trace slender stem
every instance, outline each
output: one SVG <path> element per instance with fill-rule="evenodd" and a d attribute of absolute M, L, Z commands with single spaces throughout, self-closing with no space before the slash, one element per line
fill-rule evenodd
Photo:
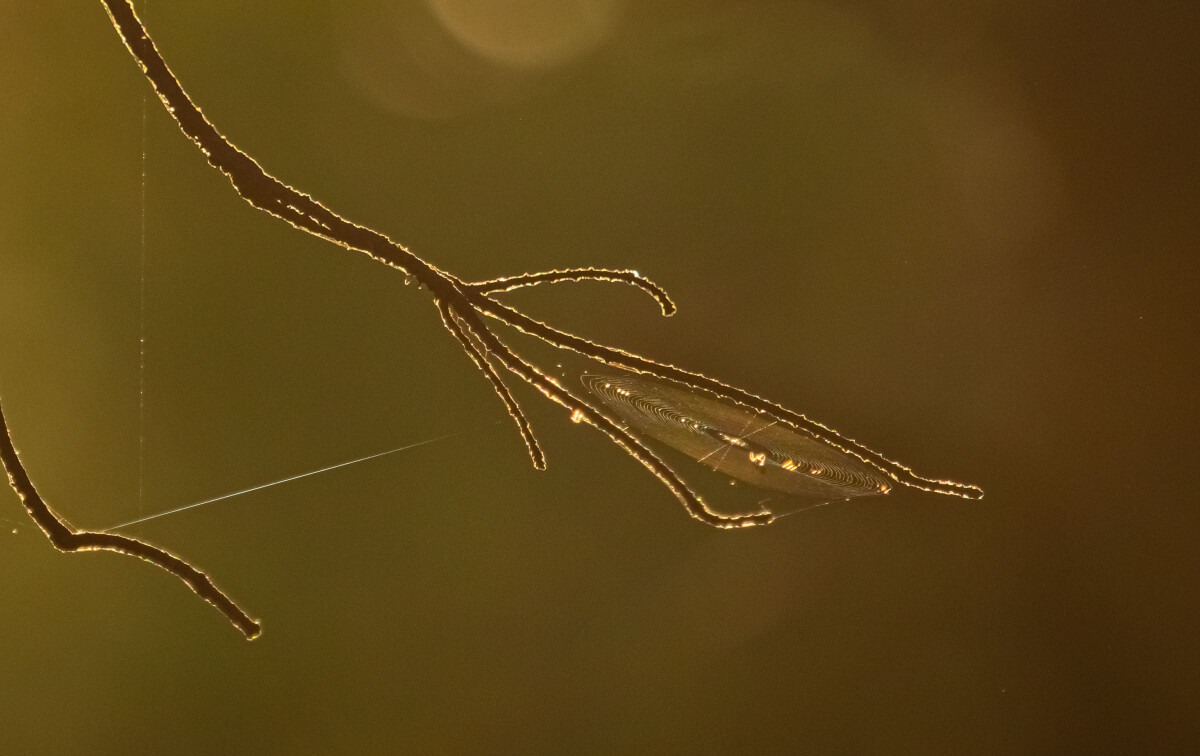
<path fill-rule="evenodd" d="M 173 554 L 142 541 L 122 535 L 76 530 L 45 502 L 35 488 L 21 462 L 8 430 L 3 413 L 0 408 L 0 456 L 10 484 L 20 497 L 28 513 L 58 550 L 68 552 L 106 550 L 137 557 L 156 565 L 175 576 L 224 615 L 249 641 L 261 634 L 261 626 L 215 585 L 207 575 Z"/>
<path fill-rule="evenodd" d="M 769 524 L 774 516 L 768 511 L 747 515 L 723 515 L 711 510 L 668 464 L 595 405 L 580 399 L 512 351 L 484 326 L 475 310 L 469 309 L 459 313 L 470 330 L 476 334 L 485 347 L 513 373 L 539 390 L 548 398 L 569 410 L 576 421 L 585 421 L 601 430 L 615 443 L 649 470 L 675 495 L 691 516 L 709 525 L 727 529 Z"/>
<path fill-rule="evenodd" d="M 453 326 L 455 316 L 514 373 L 569 409 L 577 410 L 652 471 L 684 502 L 690 512 L 701 519 L 724 522 L 724 518 L 710 512 L 667 465 L 594 407 L 546 380 L 545 376 L 504 347 L 477 315 L 493 303 L 484 292 L 495 289 L 495 282 L 478 284 L 476 289 L 444 271 L 439 270 L 381 234 L 348 221 L 311 198 L 268 174 L 260 165 L 221 135 L 189 98 L 167 66 L 127 0 L 102 0 L 130 52 L 136 57 L 166 107 L 188 137 L 197 143 L 211 164 L 224 172 L 240 195 L 251 204 L 310 233 L 363 252 L 414 275 L 428 289 L 443 310 L 448 309 L 454 317 L 442 317 L 453 334 L 471 354 L 473 348 L 467 335 Z M 596 277 L 640 286 L 656 297 L 665 312 L 673 312 L 674 306 L 659 287 L 632 272 L 594 271 L 595 275 L 582 270 L 519 276 L 525 285 L 575 278 Z M 536 445 L 529 448 L 537 466 Z"/>
<path fill-rule="evenodd" d="M 898 482 L 921 490 L 971 499 L 982 499 L 983 491 L 975 486 L 947 480 L 928 479 L 917 475 L 909 468 L 809 418 L 743 390 L 700 374 L 646 358 L 636 354 L 596 343 L 537 321 L 512 308 L 487 298 L 479 298 L 478 307 L 485 314 L 555 346 L 577 352 L 604 363 L 678 382 L 691 387 L 704 390 L 765 413 L 875 467 Z"/>
<path fill-rule="evenodd" d="M 437 303 L 445 326 L 459 341 L 476 366 L 490 382 L 518 427 L 536 470 L 544 470 L 546 466 L 545 456 L 526 416 L 497 372 L 488 361 L 485 351 L 477 347 L 470 337 L 469 330 L 465 331 L 458 323 L 456 313 L 444 302 L 440 300 Z"/>
<path fill-rule="evenodd" d="M 663 288 L 632 270 L 616 270 L 589 268 L 578 269 L 556 270 L 505 277 L 469 284 L 466 288 L 481 294 L 501 293 L 524 287 L 568 281 L 596 280 L 622 283 L 641 288 L 659 304 L 664 316 L 671 316 L 678 310 Z"/>
<path fill-rule="evenodd" d="M 252 205 L 305 231 L 343 246 L 363 252 L 382 262 L 406 272 L 428 287 L 440 289 L 453 284 L 457 279 L 422 260 L 403 247 L 376 231 L 353 223 L 326 208 L 311 197 L 282 182 L 265 171 L 258 163 L 227 140 L 203 114 L 186 93 L 159 53 L 128 0 L 101 0 L 126 46 L 139 63 L 164 105 L 186 135 L 196 143 L 211 164 L 227 176 L 239 194 Z"/>
<path fill-rule="evenodd" d="M 531 274 L 470 284 L 432 266 L 383 235 L 345 220 L 304 194 L 270 176 L 258 164 L 227 141 L 198 110 L 166 66 L 127 0 L 103 0 L 124 40 L 167 107 L 187 135 L 196 141 L 211 163 L 227 174 L 239 193 L 253 205 L 287 221 L 297 227 L 410 272 L 421 281 L 441 305 L 449 308 L 481 339 L 489 331 L 475 315 L 480 312 L 556 346 L 575 351 L 597 360 L 641 372 L 646 372 L 696 388 L 767 413 L 829 445 L 874 466 L 898 482 L 919 489 L 973 499 L 982 498 L 982 491 L 975 486 L 917 476 L 912 470 L 804 416 L 720 381 L 611 347 L 607 347 L 550 327 L 491 299 L 488 294 L 523 286 L 566 280 L 593 278 L 640 286 L 655 297 L 668 315 L 675 307 L 660 288 L 631 271 L 580 269 Z M 524 370 L 514 372 L 525 381 L 535 382 Z M 647 465 L 635 446 L 631 454 Z M 466 335 L 453 332 L 460 339 Z"/>
<path fill-rule="evenodd" d="M 692 516 L 715 527 L 730 528 L 770 523 L 774 517 L 769 511 L 730 517 L 713 512 L 667 463 L 596 405 L 578 397 L 505 345 L 486 325 L 485 315 L 553 345 L 609 364 L 675 381 L 760 411 L 835 448 L 872 465 L 899 482 L 920 489 L 975 499 L 983 497 L 980 488 L 959 483 L 927 479 L 806 417 L 737 388 L 699 374 L 596 343 L 541 323 L 491 299 L 489 295 L 521 287 L 564 281 L 599 280 L 637 286 L 655 298 L 666 316 L 676 311 L 666 292 L 634 271 L 586 268 L 528 274 L 470 284 L 432 265 L 377 231 L 352 223 L 310 197 L 268 174 L 258 163 L 227 140 L 197 108 L 167 66 L 137 16 L 130 0 L 102 0 L 116 29 L 182 131 L 197 144 L 210 163 L 228 177 L 237 192 L 253 206 L 323 239 L 362 252 L 417 279 L 432 294 L 447 329 L 461 344 L 497 392 L 516 421 L 536 467 L 544 467 L 544 458 L 527 420 L 489 359 L 495 358 L 512 373 L 573 413 L 572 418 L 595 426 L 660 479 Z M 30 515 L 58 550 L 67 551 L 109 550 L 142 558 L 172 573 L 223 614 L 251 640 L 260 633 L 261 627 L 212 583 L 208 576 L 181 559 L 157 547 L 127 536 L 77 530 L 55 513 L 39 495 L 20 461 L 0 410 L 0 457 L 11 482 Z"/>

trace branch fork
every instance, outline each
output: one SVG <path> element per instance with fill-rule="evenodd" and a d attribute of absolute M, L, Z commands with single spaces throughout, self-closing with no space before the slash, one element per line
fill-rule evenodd
<path fill-rule="evenodd" d="M 235 189 L 249 204 L 306 232 L 367 255 L 414 278 L 429 291 L 443 323 L 496 392 L 515 423 L 536 469 L 545 469 L 545 457 L 528 420 L 509 389 L 499 368 L 538 389 L 544 396 L 565 408 L 573 421 L 593 425 L 658 478 L 693 517 L 717 528 L 733 529 L 768 524 L 777 516 L 767 510 L 747 514 L 727 515 L 713 511 L 679 474 L 635 435 L 595 403 L 571 391 L 513 350 L 490 329 L 488 320 L 498 321 L 561 349 L 573 351 L 604 364 L 651 375 L 745 406 L 872 466 L 896 482 L 916 489 L 970 499 L 982 499 L 983 492 L 975 486 L 920 477 L 908 468 L 804 416 L 748 392 L 700 374 L 591 341 L 536 320 L 495 299 L 495 295 L 525 287 L 564 282 L 600 281 L 637 287 L 656 301 L 665 317 L 677 309 L 665 290 L 636 271 L 581 268 L 533 273 L 469 283 L 429 263 L 377 231 L 352 222 L 266 172 L 255 160 L 228 141 L 192 102 L 159 53 L 129 0 L 101 0 L 118 32 L 169 113 L 214 167 L 226 174 Z M 65 551 L 110 550 L 143 558 L 172 573 L 220 611 L 248 638 L 256 637 L 261 627 L 198 570 L 164 550 L 125 536 L 76 530 L 56 515 L 34 490 L 4 427 L 0 451 L 11 482 L 31 515 L 57 548 Z"/>

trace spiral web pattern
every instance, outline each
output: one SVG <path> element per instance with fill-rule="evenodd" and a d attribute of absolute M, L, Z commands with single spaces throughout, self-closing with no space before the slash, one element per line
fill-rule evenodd
<path fill-rule="evenodd" d="M 696 390 L 638 376 L 586 374 L 580 380 L 606 406 L 635 429 L 731 477 L 756 486 L 802 497 L 845 498 L 889 493 L 891 485 L 883 473 L 844 452 L 761 413 L 720 401 Z"/>

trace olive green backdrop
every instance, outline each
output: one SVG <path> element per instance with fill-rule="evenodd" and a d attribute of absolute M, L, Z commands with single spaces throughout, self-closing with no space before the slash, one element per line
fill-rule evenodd
<path fill-rule="evenodd" d="M 518 391 L 549 451 L 550 470 L 532 471 L 512 423 L 421 292 L 392 271 L 251 210 L 181 134 L 153 96 L 98 3 L 6 1 L 0 39 L 0 394 L 22 458 L 47 499 L 76 525 L 97 528 L 452 432 L 453 438 L 128 528 L 196 563 L 265 623 L 262 638 L 250 644 L 165 572 L 114 554 L 59 555 L 25 517 L 14 494 L 0 494 L 0 750 L 15 753 L 678 753 L 1163 751 L 1200 743 L 1198 518 L 1194 480 L 1197 206 L 1197 9 L 1190 3 L 1129 4 L 1126 10 L 1039 2 L 547 2 L 151 3 L 143 16 L 170 66 L 217 127 L 277 176 L 466 279 L 583 265 L 636 268 L 671 291 L 681 313 L 665 320 L 639 292 L 602 284 L 566 284 L 504 295 L 530 313 L 589 337 L 711 374 L 791 406 L 926 474 L 980 484 L 988 496 L 978 504 L 912 491 L 809 511 L 749 532 L 720 532 L 695 523 L 645 469 L 530 390 Z M 144 405 L 139 413 L 139 333 L 144 311 Z"/>

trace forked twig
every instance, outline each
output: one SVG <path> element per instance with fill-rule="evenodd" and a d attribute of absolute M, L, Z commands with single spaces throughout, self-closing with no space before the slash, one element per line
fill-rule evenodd
<path fill-rule="evenodd" d="M 438 300 L 439 310 L 446 328 L 457 338 L 477 367 L 485 376 L 503 402 L 516 423 L 529 452 L 535 469 L 544 470 L 546 466 L 545 457 L 526 417 L 500 376 L 488 361 L 486 349 L 478 347 L 473 339 L 474 333 L 461 327 L 454 312 L 446 305 Z"/>
<path fill-rule="evenodd" d="M 185 561 L 164 550 L 133 538 L 120 535 L 77 530 L 59 516 L 41 497 L 28 476 L 10 436 L 3 414 L 0 407 L 0 456 L 10 484 L 20 497 L 29 515 L 42 530 L 56 548 L 64 552 L 76 552 L 106 550 L 138 557 L 158 566 L 177 577 L 196 593 L 210 603 L 251 641 L 261 633 L 261 626 L 215 585 L 208 576 Z"/>
<path fill-rule="evenodd" d="M 414 278 L 430 292 L 443 322 L 495 390 L 515 420 L 536 468 L 544 468 L 546 462 L 529 423 L 494 365 L 493 360 L 570 412 L 573 420 L 595 426 L 660 479 L 693 517 L 718 528 L 737 528 L 769 523 L 776 517 L 770 511 L 728 516 L 712 511 L 679 475 L 630 431 L 590 400 L 580 398 L 508 347 L 488 328 L 484 315 L 559 348 L 570 350 L 601 362 L 681 384 L 750 408 L 874 467 L 898 483 L 928 491 L 978 500 L 983 495 L 980 488 L 950 481 L 928 479 L 813 420 L 743 390 L 693 372 L 599 344 L 549 326 L 495 300 L 493 295 L 519 288 L 557 282 L 595 280 L 636 286 L 655 299 L 666 316 L 675 313 L 675 306 L 664 290 L 635 271 L 586 268 L 541 272 L 470 283 L 432 265 L 379 232 L 353 223 L 264 171 L 258 163 L 227 140 L 196 107 L 167 66 L 137 16 L 130 0 L 101 0 L 119 34 L 181 130 L 200 148 L 210 164 L 225 173 L 240 196 L 252 205 L 311 234 L 365 254 Z M 223 610 L 240 629 L 255 625 L 202 575 L 173 556 L 135 540 L 104 535 L 117 541 L 88 541 L 92 548 L 108 548 L 145 557 L 174 573 Z M 56 526 L 44 525 L 32 506 L 30 512 L 59 548 L 63 536 L 99 538 L 102 534 L 73 533 L 41 504 Z M 197 587 L 193 573 L 203 579 L 209 594 Z"/>
<path fill-rule="evenodd" d="M 662 289 L 633 271 L 582 269 L 531 274 L 472 284 L 436 267 L 379 232 L 351 222 L 313 199 L 264 171 L 258 163 L 227 140 L 193 103 L 164 61 L 128 0 L 102 0 L 125 44 L 141 66 L 167 110 L 213 165 L 227 176 L 237 192 L 253 206 L 314 235 L 364 253 L 417 279 L 431 294 L 448 328 L 488 378 L 518 423 L 536 465 L 540 462 L 537 443 L 530 443 L 529 423 L 515 402 L 510 402 L 501 380 L 487 365 L 489 356 L 580 418 L 598 427 L 666 483 L 693 516 L 718 527 L 741 527 L 770 521 L 769 513 L 725 516 L 711 510 L 662 460 L 593 404 L 578 397 L 519 357 L 493 334 L 481 318 L 482 312 L 537 335 L 538 326 L 528 329 L 529 319 L 511 320 L 498 312 L 489 294 L 513 288 L 569 280 L 596 279 L 636 286 L 653 295 L 665 314 L 674 312 L 674 305 Z M 487 350 L 484 355 L 470 342 L 473 337 Z M 545 335 L 552 344 L 555 331 L 545 328 Z"/>

